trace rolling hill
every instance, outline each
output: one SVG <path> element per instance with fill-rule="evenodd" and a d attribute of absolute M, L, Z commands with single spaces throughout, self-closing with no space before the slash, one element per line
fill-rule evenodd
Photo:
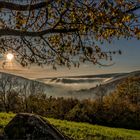
<path fill-rule="evenodd" d="M 31 83 L 35 83 L 43 88 L 44 90 L 44 92 L 49 98 L 50 96 L 55 97 L 74 98 L 81 99 L 85 99 L 90 98 L 90 99 L 98 97 L 96 96 L 101 96 L 106 95 L 113 91 L 117 86 L 120 83 L 125 79 L 129 77 L 138 76 L 140 76 L 140 71 L 133 71 L 135 72 L 125 73 L 119 73 L 107 74 L 95 75 L 91 75 L 64 77 L 41 78 L 39 79 L 33 80 L 18 76 L 6 73 L 0 73 L 0 80 L 1 82 L 7 78 L 7 76 L 11 83 L 15 80 L 12 79 L 16 79 L 16 88 L 20 87 L 21 83 L 23 84 L 28 82 Z"/>
<path fill-rule="evenodd" d="M 69 121 L 61 120 L 50 118 L 45 118 L 43 119 L 47 119 L 50 123 L 56 127 L 62 132 L 66 135 L 75 140 L 111 140 L 139 140 L 140 136 L 140 131 L 136 130 L 132 130 L 120 128 L 116 128 L 106 127 L 98 125 L 92 125 L 87 123 L 73 122 Z M 10 113 L 0 113 L 0 134 L 2 133 L 4 128 L 8 123 L 15 115 L 16 114 Z"/>

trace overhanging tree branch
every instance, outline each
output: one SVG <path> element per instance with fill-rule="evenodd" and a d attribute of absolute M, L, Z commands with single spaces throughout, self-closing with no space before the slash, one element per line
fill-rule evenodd
<path fill-rule="evenodd" d="M 95 39 L 102 43 L 105 41 L 111 42 L 114 37 L 120 39 L 121 37 L 130 38 L 135 37 L 140 39 L 139 12 L 134 12 L 140 8 L 139 0 L 134 1 L 136 2 L 120 1 L 115 1 L 112 3 L 109 1 L 102 0 L 98 1 L 91 0 L 83 1 L 77 0 L 73 1 L 53 0 L 38 0 L 40 1 L 32 0 L 25 0 L 25 3 L 19 4 L 13 0 L 7 2 L 3 0 L 0 3 L 0 14 L 1 18 L 0 25 L 0 48 L 4 52 L 11 50 L 17 54 L 17 59 L 21 64 L 26 65 L 26 63 L 47 64 L 55 65 L 56 64 L 60 64 L 68 67 L 72 64 L 76 65 L 77 61 L 84 62 L 86 61 L 103 66 L 107 66 L 102 64 L 103 60 L 112 60 L 112 55 L 120 53 L 112 52 L 103 52 L 100 47 L 101 46 L 96 45 Z M 8 47 L 4 46 L 5 43 Z"/>
<path fill-rule="evenodd" d="M 46 2 L 43 2 L 32 5 L 28 4 L 27 5 L 23 5 L 7 2 L 1 1 L 0 4 L 0 9 L 3 8 L 10 9 L 11 10 L 24 11 L 28 11 L 30 7 L 30 10 L 33 10 L 42 8 L 46 6 L 52 2 L 52 0 L 46 0 Z"/>
<path fill-rule="evenodd" d="M 78 31 L 78 29 L 77 28 L 73 29 L 74 28 L 70 29 L 72 28 L 68 29 L 48 29 L 41 31 L 36 32 L 24 31 L 12 29 L 6 28 L 4 29 L 0 29 L 0 36 L 28 36 L 35 37 L 42 36 L 48 34 L 63 33 L 72 33 Z"/>
<path fill-rule="evenodd" d="M 52 51 L 56 53 L 56 55 L 57 55 L 62 58 L 66 60 L 67 61 L 69 61 L 69 59 L 65 57 L 60 53 L 57 52 L 47 41 L 43 36 L 40 36 L 40 37 L 49 47 Z"/>

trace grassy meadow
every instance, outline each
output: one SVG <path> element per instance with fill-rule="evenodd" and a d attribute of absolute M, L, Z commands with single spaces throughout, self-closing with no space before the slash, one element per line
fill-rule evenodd
<path fill-rule="evenodd" d="M 68 136 L 74 139 L 75 140 L 140 140 L 140 131 L 135 130 L 131 130 L 119 128 L 113 128 L 96 125 L 92 125 L 87 123 L 71 122 L 69 121 L 61 120 L 50 118 L 44 118 L 50 121 L 49 122 L 55 126 L 61 131 Z M 4 128 L 7 124 L 15 115 L 16 114 L 10 113 L 0 113 L 0 132 L 2 133 Z"/>

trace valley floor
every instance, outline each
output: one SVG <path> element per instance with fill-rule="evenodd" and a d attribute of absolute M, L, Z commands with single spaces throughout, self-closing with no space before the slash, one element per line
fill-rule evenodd
<path fill-rule="evenodd" d="M 74 139 L 75 140 L 140 140 L 140 131 L 136 130 L 131 130 L 119 128 L 113 128 L 96 125 L 92 125 L 87 123 L 71 122 L 69 121 L 61 120 L 50 118 L 44 118 L 50 121 L 49 122 L 55 126 L 61 131 L 68 136 Z M 0 133 L 2 133 L 4 128 L 8 123 L 15 115 L 16 114 L 10 113 L 0 113 Z"/>

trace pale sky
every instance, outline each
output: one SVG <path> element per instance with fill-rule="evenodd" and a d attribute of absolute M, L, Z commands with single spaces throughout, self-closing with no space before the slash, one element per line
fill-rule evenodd
<path fill-rule="evenodd" d="M 44 68 L 43 68 L 36 66 L 29 68 L 24 68 L 22 67 L 18 64 L 14 62 L 13 62 L 12 66 L 8 65 L 4 70 L 1 66 L 0 71 L 5 72 L 6 72 L 22 76 L 29 78 L 40 78 L 55 77 L 64 76 L 83 75 L 92 75 L 108 73 L 128 72 L 138 70 L 140 70 L 140 40 L 133 39 L 129 40 L 125 40 L 124 39 L 117 41 L 113 41 L 112 44 L 109 44 L 105 43 L 101 46 L 103 46 L 103 48 L 107 48 L 109 50 L 116 50 L 121 49 L 122 53 L 122 55 L 117 55 L 113 57 L 113 62 L 116 63 L 112 66 L 106 67 L 101 67 L 97 65 L 90 64 L 83 64 L 79 67 L 81 68 L 73 68 L 73 66 L 70 70 L 67 68 L 58 68 L 58 70 L 54 70 L 50 67 L 45 66 Z M 1 65 L 3 60 L 1 60 Z M 106 62 L 109 63 L 111 62 Z"/>

